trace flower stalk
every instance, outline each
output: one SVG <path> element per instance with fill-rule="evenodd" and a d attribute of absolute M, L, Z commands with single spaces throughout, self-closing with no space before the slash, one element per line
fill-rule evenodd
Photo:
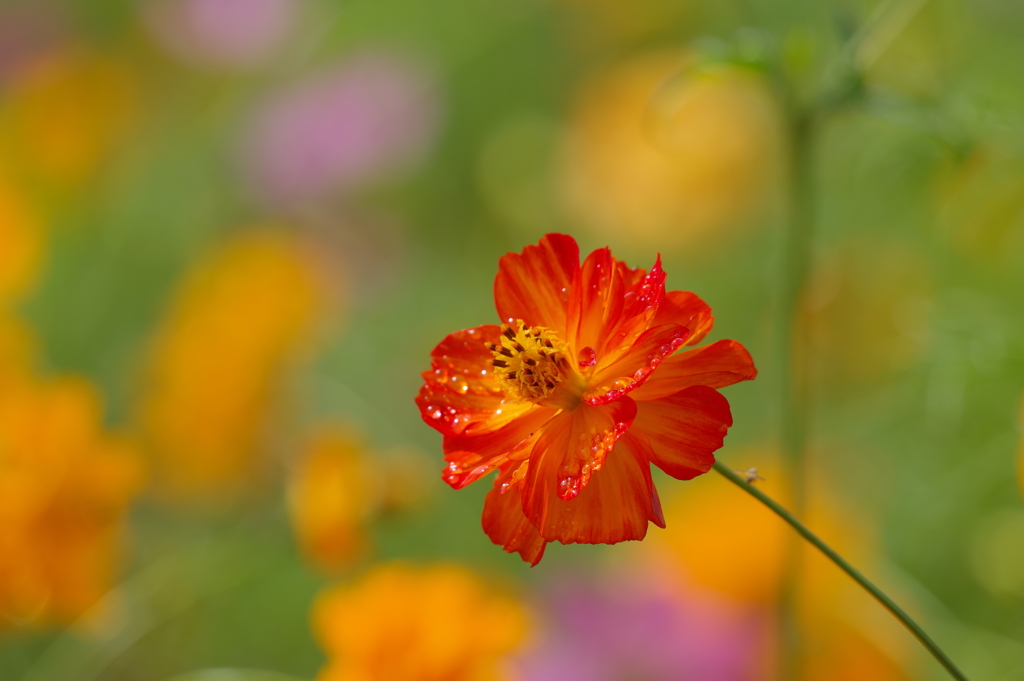
<path fill-rule="evenodd" d="M 903 624 L 947 671 L 958 681 L 969 681 L 967 677 L 912 617 L 879 588 L 812 532 L 787 510 L 720 461 L 716 461 L 713 467 L 719 473 L 762 503 L 795 529 L 801 536 L 820 551 L 869 593 Z"/>
<path fill-rule="evenodd" d="M 816 118 L 813 112 L 792 112 L 790 130 L 790 224 L 783 250 L 776 328 L 776 363 L 779 368 L 781 445 L 785 468 L 792 484 L 792 503 L 796 514 L 802 514 L 804 499 L 802 473 L 806 456 L 808 387 L 806 362 L 800 360 L 807 351 L 807 340 L 800 314 L 801 297 L 811 268 L 811 244 L 814 232 L 814 214 L 813 149 Z M 796 586 L 800 578 L 794 545 L 787 546 L 780 612 L 783 646 L 780 669 L 784 679 L 799 675 L 799 635 L 793 612 Z"/>

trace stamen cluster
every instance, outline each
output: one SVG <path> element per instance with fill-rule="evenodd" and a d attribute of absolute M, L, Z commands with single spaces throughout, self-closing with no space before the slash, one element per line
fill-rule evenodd
<path fill-rule="evenodd" d="M 565 346 L 550 330 L 540 326 L 526 327 L 522 320 L 516 320 L 516 329 L 506 323 L 501 325 L 500 344 L 488 342 L 487 346 L 494 356 L 492 363 L 495 375 L 505 390 L 531 401 L 537 401 L 549 396 L 568 375 L 570 365 L 566 357 Z"/>

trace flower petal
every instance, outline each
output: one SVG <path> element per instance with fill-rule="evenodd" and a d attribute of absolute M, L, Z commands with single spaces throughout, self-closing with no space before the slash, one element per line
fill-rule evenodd
<path fill-rule="evenodd" d="M 665 296 L 665 273 L 661 268 L 660 254 L 650 272 L 639 269 L 619 268 L 626 286 L 619 325 L 609 328 L 599 353 L 599 364 L 606 366 L 616 362 L 630 351 L 644 332 L 651 328 L 659 307 Z"/>
<path fill-rule="evenodd" d="M 639 403 L 633 429 L 643 433 L 650 442 L 652 455 L 650 461 L 672 477 L 683 480 L 690 479 L 710 470 L 715 460 L 712 453 L 721 447 L 728 428 L 733 424 L 728 402 L 717 390 L 704 386 L 692 386 L 670 396 L 658 400 Z"/>
<path fill-rule="evenodd" d="M 518 466 L 510 465 L 503 469 L 496 479 L 494 487 L 487 495 L 485 500 L 482 521 L 483 529 L 490 539 L 508 552 L 518 552 L 524 561 L 534 566 L 541 560 L 547 543 L 536 528 L 523 513 L 520 490 L 515 488 L 503 492 L 503 486 L 512 476 Z"/>
<path fill-rule="evenodd" d="M 523 460 L 529 456 L 529 450 L 542 427 L 559 412 L 553 409 L 533 405 L 530 410 L 497 430 L 475 434 L 445 435 L 443 442 L 444 457 L 448 464 L 442 475 L 443 479 L 456 490 L 462 488 L 511 460 Z"/>
<path fill-rule="evenodd" d="M 599 352 L 603 351 L 604 344 L 612 330 L 620 325 L 626 290 L 619 265 L 607 247 L 593 251 L 586 259 L 573 283 L 568 308 L 567 339 L 578 352 L 585 347 L 590 347 Z"/>
<path fill-rule="evenodd" d="M 527 411 L 532 405 L 527 402 L 507 398 L 493 375 L 491 365 L 492 355 L 484 343 L 496 342 L 500 334 L 500 327 L 492 324 L 451 333 L 433 349 L 431 369 L 421 374 L 425 382 L 416 398 L 423 420 L 444 435 L 455 435 L 465 432 L 476 433 L 496 430 Z"/>
<path fill-rule="evenodd" d="M 664 521 L 659 500 L 652 481 L 648 457 L 650 449 L 645 439 L 634 436 L 631 429 L 623 434 L 605 460 L 601 469 L 593 474 L 589 485 L 571 500 L 562 500 L 549 488 L 544 513 L 539 519 L 539 527 L 544 540 L 565 543 L 616 543 L 620 541 L 644 539 L 649 520 L 664 528 Z M 555 470 L 548 470 L 545 474 L 550 475 Z"/>
<path fill-rule="evenodd" d="M 570 236 L 559 234 L 549 234 L 544 236 L 536 246 L 527 246 L 521 254 L 509 253 L 499 260 L 499 271 L 494 284 L 495 301 L 499 317 L 503 321 L 522 319 L 527 326 L 541 326 L 551 328 L 561 337 L 565 338 L 567 306 L 572 283 L 579 270 L 579 249 L 575 240 Z"/>
<path fill-rule="evenodd" d="M 623 279 L 627 289 L 633 288 L 647 276 L 647 271 L 643 268 L 631 268 L 622 261 L 617 261 L 617 267 Z"/>
<path fill-rule="evenodd" d="M 742 381 L 752 379 L 758 374 L 749 353 L 739 342 L 731 340 L 721 340 L 713 344 L 689 350 L 672 356 L 662 361 L 654 375 L 630 395 L 636 400 L 655 400 L 674 394 L 687 387 L 698 385 L 720 388 Z"/>
<path fill-rule="evenodd" d="M 714 319 L 711 308 L 701 299 L 693 293 L 685 291 L 669 291 L 660 305 L 652 326 L 674 323 L 689 328 L 690 334 L 685 345 L 694 345 L 702 340 L 712 328 Z"/>
<path fill-rule="evenodd" d="M 594 479 L 617 440 L 629 427 L 635 414 L 635 404 L 629 397 L 607 405 L 593 407 L 583 403 L 571 412 L 563 412 L 545 426 L 532 450 L 529 468 L 522 487 L 523 510 L 535 526 L 545 532 L 548 515 L 555 503 L 573 499 Z"/>
<path fill-rule="evenodd" d="M 689 332 L 687 328 L 674 324 L 668 324 L 649 329 L 641 334 L 632 347 L 622 358 L 608 366 L 599 367 L 583 397 L 587 403 L 596 406 L 616 400 L 642 385 L 665 358 L 675 352 L 685 341 Z"/>

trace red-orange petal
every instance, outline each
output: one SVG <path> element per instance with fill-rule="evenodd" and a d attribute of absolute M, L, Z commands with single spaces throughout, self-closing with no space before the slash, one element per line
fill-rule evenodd
<path fill-rule="evenodd" d="M 422 418 L 427 424 L 446 435 L 492 431 L 502 427 L 531 408 L 529 403 L 508 399 L 493 376 L 491 364 L 493 356 L 484 343 L 497 342 L 501 328 L 493 324 L 454 332 L 441 341 L 431 352 L 431 369 L 421 374 L 425 382 L 416 399 Z"/>
<path fill-rule="evenodd" d="M 547 543 L 523 512 L 522 507 L 520 490 L 515 487 L 503 493 L 501 488 L 520 464 L 506 466 L 496 478 L 494 486 L 485 498 L 482 522 L 484 531 L 493 542 L 501 546 L 506 552 L 518 552 L 522 559 L 534 566 L 541 560 Z"/>
<path fill-rule="evenodd" d="M 629 429 L 620 438 L 614 448 L 607 456 L 601 469 L 593 474 L 590 484 L 571 500 L 562 500 L 549 489 L 544 512 L 539 521 L 540 532 L 545 540 L 565 543 L 616 543 L 622 541 L 644 539 L 649 521 L 653 521 L 661 527 L 665 525 L 660 503 L 650 475 L 649 447 L 643 439 L 634 437 Z"/>
<path fill-rule="evenodd" d="M 532 523 L 545 533 L 548 515 L 553 509 L 553 502 L 570 500 L 578 496 L 595 477 L 595 473 L 604 466 L 606 458 L 618 439 L 629 427 L 635 415 L 635 403 L 628 397 L 610 404 L 596 407 L 581 403 L 574 411 L 562 413 L 547 424 L 534 444 L 526 477 L 522 485 L 523 510 Z"/>
<path fill-rule="evenodd" d="M 578 351 L 585 347 L 590 347 L 601 353 L 611 331 L 621 324 L 626 288 L 617 262 L 607 247 L 593 251 L 585 260 L 572 286 L 568 310 L 568 340 Z"/>
<path fill-rule="evenodd" d="M 651 446 L 651 461 L 673 478 L 687 480 L 709 471 L 715 461 L 713 453 L 721 447 L 728 429 L 733 423 L 728 401 L 716 390 L 705 386 L 692 386 L 670 396 L 658 400 L 639 403 L 633 428 L 646 436 Z"/>
<path fill-rule="evenodd" d="M 640 386 L 649 379 L 665 358 L 675 352 L 685 341 L 690 331 L 684 327 L 672 323 L 649 329 L 642 333 L 627 353 L 611 365 L 599 366 L 583 396 L 587 403 L 594 406 L 608 403 L 621 398 Z"/>
<path fill-rule="evenodd" d="M 567 307 L 572 283 L 580 267 L 578 245 L 571 236 L 559 234 L 546 234 L 537 245 L 526 246 L 521 254 L 509 253 L 499 260 L 499 271 L 494 284 L 495 302 L 499 318 L 503 321 L 522 319 L 527 326 L 543 326 L 553 329 L 560 337 L 565 338 Z"/>
<path fill-rule="evenodd" d="M 661 268 L 660 254 L 649 273 L 641 269 L 633 270 L 619 268 L 626 287 L 620 320 L 618 324 L 609 328 L 598 355 L 600 365 L 607 366 L 614 363 L 630 352 L 644 332 L 651 328 L 659 307 L 665 296 L 665 273 Z"/>
<path fill-rule="evenodd" d="M 643 268 L 631 268 L 621 261 L 617 261 L 617 267 L 627 289 L 631 289 L 647 276 L 647 271 Z"/>
<path fill-rule="evenodd" d="M 712 329 L 714 319 L 711 308 L 701 299 L 691 292 L 683 291 L 668 291 L 658 309 L 657 314 L 651 326 L 655 326 L 672 323 L 687 327 L 691 331 L 685 345 L 694 345 L 700 342 Z"/>
<path fill-rule="evenodd" d="M 448 464 L 441 477 L 455 489 L 460 489 L 499 467 L 505 465 L 508 461 L 525 459 L 544 425 L 557 414 L 556 410 L 534 405 L 531 409 L 498 430 L 476 434 L 445 435 L 443 442 L 444 457 Z"/>
<path fill-rule="evenodd" d="M 687 387 L 698 385 L 719 388 L 756 377 L 757 371 L 749 353 L 738 341 L 722 340 L 709 345 L 685 351 L 665 359 L 651 377 L 630 395 L 637 401 L 655 400 L 674 394 Z"/>

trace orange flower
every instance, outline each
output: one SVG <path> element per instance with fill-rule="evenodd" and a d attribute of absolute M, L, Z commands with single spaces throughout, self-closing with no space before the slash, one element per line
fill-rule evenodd
<path fill-rule="evenodd" d="M 322 290 L 314 270 L 301 247 L 292 239 L 265 230 L 240 235 L 199 264 L 179 289 L 155 344 L 146 398 L 141 407 L 141 418 L 148 443 L 161 462 L 160 475 L 173 492 L 207 492 L 240 483 L 253 472 L 263 429 L 271 415 L 283 372 L 301 353 L 314 330 Z"/>
<path fill-rule="evenodd" d="M 0 112 L 0 155 L 21 166 L 28 179 L 61 192 L 75 187 L 95 173 L 130 128 L 138 109 L 138 81 L 129 61 L 116 56 L 95 53 L 83 48 L 67 48 L 46 55 L 24 70 L 12 84 Z"/>
<path fill-rule="evenodd" d="M 96 391 L 85 380 L 64 378 L 46 382 L 24 376 L 6 379 L 0 395 L 0 627 L 69 623 L 84 615 L 109 589 L 115 573 L 116 556 L 128 504 L 141 482 L 142 468 L 132 446 L 102 430 L 102 408 Z"/>
<path fill-rule="evenodd" d="M 518 646 L 527 629 L 527 613 L 514 599 L 490 593 L 476 576 L 461 567 L 442 565 L 422 568 L 393 564 L 377 566 L 357 585 L 340 587 L 321 596 L 314 607 L 314 627 L 328 655 L 329 663 L 318 676 L 318 681 L 500 681 L 507 678 L 502 669 L 502 658 Z"/>
<path fill-rule="evenodd" d="M 781 126 L 778 107 L 763 76 L 752 70 L 729 64 L 697 64 L 697 58 L 686 53 L 657 51 L 640 55 L 602 70 L 584 82 L 572 102 L 561 148 L 561 186 L 565 207 L 580 226 L 598 235 L 611 236 L 626 228 L 634 242 L 672 248 L 712 241 L 769 209 L 777 186 Z"/>
<path fill-rule="evenodd" d="M 18 318 L 5 312 L 0 307 L 0 385 L 5 385 L 14 377 L 24 376 L 37 361 L 38 342 L 32 329 Z"/>
<path fill-rule="evenodd" d="M 302 551 L 313 564 L 328 573 L 341 571 L 365 549 L 364 526 L 380 502 L 380 490 L 373 470 L 367 461 L 365 445 L 352 433 L 341 427 L 323 427 L 310 437 L 304 455 L 289 484 L 289 503 L 292 525 Z"/>
<path fill-rule="evenodd" d="M 716 389 L 757 375 L 750 356 L 738 342 L 726 340 L 673 355 L 682 345 L 698 343 L 712 328 L 711 309 L 693 293 L 665 290 L 660 258 L 649 272 L 614 260 L 608 248 L 596 250 L 580 266 L 578 245 L 570 236 L 549 233 L 538 244 L 502 258 L 493 290 L 501 325 L 486 325 L 449 334 L 432 352 L 433 363 L 416 400 L 425 421 L 444 435 L 445 479 L 456 490 L 497 469 L 496 482 L 485 503 L 482 525 L 492 540 L 534 565 L 541 559 L 546 543 L 609 543 L 644 538 L 649 520 L 665 527 L 649 464 L 653 463 L 677 479 L 689 479 L 708 471 L 732 421 L 728 403 Z"/>
<path fill-rule="evenodd" d="M 47 235 L 44 221 L 17 186 L 8 176 L 4 169 L 0 168 L 0 305 L 6 305 L 19 299 L 30 290 L 37 276 L 44 257 Z"/>

